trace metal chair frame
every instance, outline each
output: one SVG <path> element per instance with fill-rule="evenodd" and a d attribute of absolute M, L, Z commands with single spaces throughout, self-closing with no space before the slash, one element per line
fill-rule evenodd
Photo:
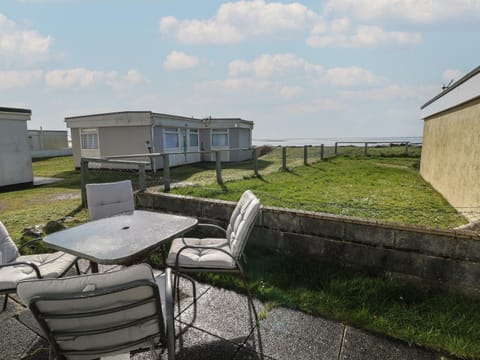
<path fill-rule="evenodd" d="M 13 262 L 6 264 L 0 265 L 0 269 L 2 268 L 15 266 L 19 265 L 23 265 L 30 266 L 35 272 L 37 279 L 42 279 L 43 277 L 41 274 L 40 270 L 36 264 L 29 262 L 24 261 L 20 262 Z M 16 293 L 16 287 L 12 288 L 2 289 L 1 288 L 0 293 L 4 295 L 4 299 L 2 307 L 0 311 L 1 314 L 6 309 L 9 297 L 9 294 Z M 30 247 L 33 244 L 38 242 L 42 240 L 42 238 L 36 238 L 26 242 L 22 246 L 18 248 L 19 254 L 21 250 L 26 247 Z M 59 277 L 63 277 L 73 267 L 71 266 L 75 265 L 76 271 L 78 276 L 80 273 L 78 262 L 78 258 L 74 263 L 63 272 Z"/>
<path fill-rule="evenodd" d="M 64 359 L 69 356 L 91 356 L 95 358 L 102 355 L 130 348 L 147 341 L 151 342 L 155 346 L 160 345 L 168 349 L 168 360 L 174 359 L 175 346 L 173 308 L 173 300 L 171 288 L 170 269 L 167 269 L 167 277 L 165 293 L 167 325 L 165 332 L 165 322 L 162 314 L 161 301 L 157 284 L 148 280 L 138 280 L 100 290 L 88 292 L 79 292 L 66 295 L 59 294 L 51 295 L 40 295 L 32 297 L 29 307 L 36 319 L 47 336 L 50 346 L 50 359 Z M 37 304 L 42 301 L 60 301 L 86 299 L 113 294 L 141 286 L 152 287 L 152 296 L 130 304 L 96 311 L 60 314 L 51 314 L 40 311 Z M 101 334 L 141 324 L 157 318 L 159 325 L 159 331 L 152 335 L 120 345 L 91 350 L 63 350 L 58 346 L 57 338 L 72 336 L 81 336 Z M 154 301 L 157 310 L 155 314 L 140 319 L 136 319 L 117 326 L 87 330 L 65 331 L 51 331 L 47 320 L 54 319 L 62 319 L 66 321 L 74 319 L 111 314 L 128 310 Z M 154 341 L 158 337 L 158 344 Z M 168 311 L 169 307 L 173 311 Z"/>
<path fill-rule="evenodd" d="M 196 304 L 196 288 L 195 281 L 189 276 L 185 274 L 186 272 L 191 273 L 205 272 L 218 273 L 230 273 L 239 274 L 241 278 L 247 294 L 248 301 L 253 311 L 256 323 L 258 323 L 258 316 L 248 285 L 248 281 L 246 273 L 240 261 L 241 257 L 245 258 L 244 251 L 245 246 L 253 228 L 253 225 L 248 231 L 246 235 L 246 239 L 239 254 L 239 258 L 235 257 L 229 252 L 214 246 L 202 246 L 190 245 L 185 242 L 184 237 L 182 237 L 183 247 L 177 251 L 174 269 L 175 270 L 174 285 L 177 294 L 177 298 L 180 298 L 179 282 L 179 278 L 183 277 L 190 281 L 192 285 L 194 304 Z M 235 261 L 235 268 L 185 267 L 181 267 L 179 264 L 179 257 L 181 252 L 190 248 L 208 250 L 213 250 L 221 252 L 227 255 Z M 211 227 L 222 231 L 226 236 L 226 229 L 214 224 L 201 223 L 196 226 L 203 227 Z"/>

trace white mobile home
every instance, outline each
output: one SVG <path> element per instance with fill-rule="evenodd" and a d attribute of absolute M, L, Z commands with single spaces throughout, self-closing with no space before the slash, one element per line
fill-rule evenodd
<path fill-rule="evenodd" d="M 212 118 L 200 119 L 142 111 L 119 112 L 69 117 L 64 119 L 71 131 L 72 147 L 75 167 L 80 167 L 80 158 L 85 157 L 100 157 L 119 156 L 149 153 L 170 153 L 169 161 L 171 166 L 175 166 L 204 161 L 215 161 L 215 156 L 212 152 L 221 151 L 222 161 L 239 161 L 251 159 L 251 151 L 239 150 L 251 147 L 253 122 L 237 118 L 224 118 L 218 119 Z M 156 169 L 163 169 L 163 159 L 157 156 L 151 164 Z M 105 164 L 96 163 L 90 165 L 106 167 Z"/>
<path fill-rule="evenodd" d="M 14 187 L 21 187 L 33 185 L 33 178 L 32 163 L 29 145 L 27 141 L 28 136 L 27 121 L 31 119 L 31 110 L 5 107 L 0 107 L 0 189 L 6 189 Z"/>
<path fill-rule="evenodd" d="M 30 147 L 32 158 L 37 158 L 57 156 L 67 156 L 72 155 L 72 152 L 68 145 L 68 131 L 64 130 L 43 130 L 41 127 L 40 130 L 28 130 L 28 142 Z"/>

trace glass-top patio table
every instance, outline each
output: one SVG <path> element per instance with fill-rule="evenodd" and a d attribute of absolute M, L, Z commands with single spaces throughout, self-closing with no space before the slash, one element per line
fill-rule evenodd
<path fill-rule="evenodd" d="M 91 261 L 92 265 L 92 272 L 98 272 L 98 264 L 118 264 L 129 265 L 141 259 L 164 242 L 171 240 L 194 228 L 199 221 L 195 218 L 141 210 L 136 210 L 132 212 L 92 221 L 48 235 L 44 239 L 44 243 L 49 247 L 66 252 Z"/>

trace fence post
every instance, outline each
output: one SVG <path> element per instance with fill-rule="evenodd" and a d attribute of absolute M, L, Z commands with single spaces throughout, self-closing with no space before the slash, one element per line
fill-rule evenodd
<path fill-rule="evenodd" d="M 258 167 L 258 163 L 257 150 L 255 146 L 254 146 L 252 150 L 253 164 L 254 168 L 254 172 L 255 176 L 259 177 Z"/>
<path fill-rule="evenodd" d="M 365 142 L 364 155 L 367 156 L 368 154 L 368 142 Z"/>
<path fill-rule="evenodd" d="M 304 165 L 308 165 L 308 145 L 304 145 Z"/>
<path fill-rule="evenodd" d="M 286 171 L 287 169 L 287 150 L 286 146 L 282 146 L 282 169 Z"/>
<path fill-rule="evenodd" d="M 81 189 L 82 207 L 85 208 L 87 207 L 86 189 L 86 185 L 88 182 L 88 160 L 87 160 L 83 158 L 81 160 L 81 166 L 80 170 L 81 174 Z"/>
<path fill-rule="evenodd" d="M 220 186 L 221 185 L 223 184 L 222 177 L 222 173 L 221 175 L 222 170 L 221 165 L 221 152 L 219 151 L 215 151 L 216 163 L 216 168 L 217 182 Z"/>
<path fill-rule="evenodd" d="M 405 147 L 405 155 L 408 156 L 409 148 L 409 143 L 407 140 Z"/>
<path fill-rule="evenodd" d="M 146 188 L 146 182 L 145 165 L 143 164 L 138 164 L 139 172 L 139 185 L 140 191 L 144 191 Z"/>
<path fill-rule="evenodd" d="M 169 158 L 169 154 L 162 154 L 163 160 L 163 172 L 164 188 L 164 192 L 169 192 L 170 190 L 170 181 L 171 181 L 170 177 Z"/>
<path fill-rule="evenodd" d="M 336 157 L 337 153 L 338 142 L 335 142 L 334 150 L 334 154 Z"/>
<path fill-rule="evenodd" d="M 324 158 L 324 144 L 321 144 L 320 147 L 320 158 L 323 162 Z"/>

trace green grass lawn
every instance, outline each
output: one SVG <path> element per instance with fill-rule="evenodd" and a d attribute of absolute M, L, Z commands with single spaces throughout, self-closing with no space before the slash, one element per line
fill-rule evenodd
<path fill-rule="evenodd" d="M 360 272 L 336 267 L 306 259 L 299 263 L 287 257 L 250 251 L 246 265 L 253 293 L 267 304 L 266 309 L 279 305 L 294 308 L 311 314 L 339 320 L 358 327 L 467 358 L 480 358 L 480 301 L 463 296 L 418 289 L 398 280 L 376 278 Z M 245 162 L 237 171 L 231 163 L 229 169 L 236 180 L 229 181 L 223 187 L 214 185 L 215 174 L 206 176 L 201 170 L 212 164 L 172 169 L 176 181 L 192 181 L 195 177 L 201 183 L 210 185 L 174 190 L 205 196 L 236 200 L 246 188 L 250 188 L 260 197 L 263 204 L 318 210 L 357 216 L 372 216 L 378 219 L 443 226 L 454 226 L 464 222 L 437 192 L 421 180 L 417 171 L 419 158 L 393 157 L 387 152 L 365 158 L 353 154 L 303 166 L 303 149 L 295 149 L 290 152 L 289 172 L 278 172 L 282 160 L 277 150 L 262 158 L 261 179 L 252 178 L 251 163 Z M 80 208 L 80 173 L 74 169 L 71 157 L 36 160 L 33 164 L 35 176 L 60 177 L 62 181 L 49 185 L 30 189 L 0 193 L 0 220 L 5 223 L 15 241 L 19 241 L 23 228 L 71 216 L 66 225 L 70 226 L 87 221 L 87 212 Z M 98 171 L 90 170 L 90 181 L 109 181 L 131 178 L 137 187 L 137 174 L 130 172 Z M 221 286 L 242 289 L 239 281 L 223 276 L 210 276 L 202 279 Z M 152 184 L 158 184 L 160 173 L 147 175 Z"/>
<path fill-rule="evenodd" d="M 276 306 L 282 306 L 303 311 L 310 314 L 338 320 L 350 325 L 405 341 L 410 344 L 416 344 L 464 358 L 480 359 L 480 301 L 465 296 L 432 291 L 415 287 L 397 279 L 388 279 L 369 276 L 361 272 L 321 263 L 313 259 L 303 259 L 297 262 L 291 258 L 278 255 L 265 254 L 255 249 L 249 249 L 247 256 L 247 269 L 250 287 L 254 296 L 264 302 L 266 311 Z M 238 276 L 203 274 L 198 274 L 198 278 L 218 286 L 243 291 L 242 284 Z"/>
<path fill-rule="evenodd" d="M 304 166 L 297 166 L 288 171 L 279 171 L 271 172 L 259 178 L 246 174 L 242 180 L 225 181 L 224 185 L 213 184 L 214 174 L 210 177 L 210 184 L 172 189 L 174 193 L 203 197 L 237 201 L 244 189 L 251 189 L 260 199 L 263 205 L 309 210 L 388 221 L 436 227 L 452 228 L 467 223 L 466 219 L 457 213 L 442 196 L 421 178 L 418 172 L 418 158 L 404 157 L 379 156 L 349 157 L 342 156 Z M 184 178 L 189 182 L 195 182 L 194 179 Z M 278 165 L 278 161 L 271 162 Z"/>

